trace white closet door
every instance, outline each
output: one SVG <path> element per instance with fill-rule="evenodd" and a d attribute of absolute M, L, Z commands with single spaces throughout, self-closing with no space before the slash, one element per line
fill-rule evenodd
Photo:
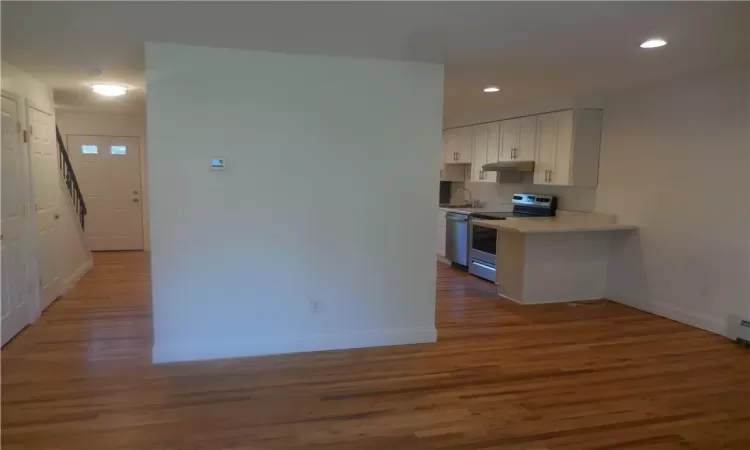
<path fill-rule="evenodd" d="M 28 279 L 28 265 L 25 235 L 26 210 L 28 187 L 28 175 L 20 131 L 19 112 L 19 104 L 15 99 L 2 95 L 2 143 L 0 159 L 1 177 L 1 193 L 0 250 L 1 296 L 2 334 L 1 345 L 5 344 L 30 322 L 30 283 Z"/>
<path fill-rule="evenodd" d="M 58 165 L 58 154 L 54 120 L 52 115 L 30 106 L 27 110 L 28 122 L 31 128 L 29 146 L 37 228 L 38 228 L 38 253 L 42 291 L 42 309 L 46 308 L 58 297 L 62 294 L 63 282 L 61 272 L 61 263 L 59 259 L 61 255 L 60 246 L 63 239 L 59 232 L 61 198 L 61 177 Z"/>

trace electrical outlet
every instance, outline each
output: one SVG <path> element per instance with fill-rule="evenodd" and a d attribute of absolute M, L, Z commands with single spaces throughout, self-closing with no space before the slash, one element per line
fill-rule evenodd
<path fill-rule="evenodd" d="M 310 309 L 311 313 L 318 313 L 322 312 L 323 306 L 322 302 L 318 300 L 311 299 L 310 302 Z"/>

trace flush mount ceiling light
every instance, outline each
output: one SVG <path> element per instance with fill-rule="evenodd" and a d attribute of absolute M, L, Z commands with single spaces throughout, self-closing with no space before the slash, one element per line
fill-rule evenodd
<path fill-rule="evenodd" d="M 488 86 L 484 88 L 483 91 L 487 93 L 491 93 L 498 92 L 500 89 L 496 86 Z"/>
<path fill-rule="evenodd" d="M 108 97 L 115 97 L 125 95 L 128 89 L 128 88 L 122 85 L 108 84 L 95 84 L 91 86 L 93 91 L 94 92 L 100 95 Z"/>
<path fill-rule="evenodd" d="M 653 38 L 647 40 L 640 45 L 641 48 L 649 49 L 654 48 L 662 47 L 666 45 L 667 43 L 666 41 L 660 38 Z"/>

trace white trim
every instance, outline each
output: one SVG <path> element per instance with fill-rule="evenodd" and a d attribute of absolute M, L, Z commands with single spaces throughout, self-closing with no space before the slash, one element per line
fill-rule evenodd
<path fill-rule="evenodd" d="M 303 335 L 290 338 L 285 336 L 264 339 L 242 340 L 211 340 L 210 337 L 196 335 L 195 339 L 188 342 L 183 340 L 179 342 L 154 344 L 151 361 L 159 363 L 229 358 L 342 349 L 426 343 L 434 343 L 437 339 L 437 331 L 434 326 L 410 329 L 355 331 L 344 333 Z"/>
<path fill-rule="evenodd" d="M 730 331 L 726 320 L 725 320 L 705 314 L 689 310 L 663 302 L 648 303 L 632 300 L 620 299 L 609 297 L 610 300 L 644 311 L 705 330 L 722 336 L 729 337 Z"/>
<path fill-rule="evenodd" d="M 88 259 L 70 276 L 64 280 L 63 285 L 63 296 L 85 275 L 93 268 L 93 259 Z"/>

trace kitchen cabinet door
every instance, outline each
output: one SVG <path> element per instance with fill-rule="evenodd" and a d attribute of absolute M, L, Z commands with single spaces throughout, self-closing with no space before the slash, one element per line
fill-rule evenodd
<path fill-rule="evenodd" d="M 456 130 L 445 130 L 443 133 L 443 160 L 445 164 L 455 163 L 456 157 L 455 149 L 457 146 L 457 135 Z"/>
<path fill-rule="evenodd" d="M 573 115 L 573 111 L 564 111 L 556 113 L 558 122 L 557 131 L 556 149 L 555 153 L 554 164 L 550 171 L 547 184 L 556 185 L 570 185 L 570 174 L 573 154 L 572 156 Z"/>
<path fill-rule="evenodd" d="M 440 181 L 462 182 L 467 180 L 465 172 L 466 165 L 460 164 L 443 164 L 443 165 L 440 171 Z"/>
<path fill-rule="evenodd" d="M 515 155 L 517 160 L 526 161 L 533 161 L 535 157 L 538 123 L 538 116 L 530 116 L 519 119 L 519 138 Z"/>
<path fill-rule="evenodd" d="M 537 137 L 534 183 L 539 184 L 595 187 L 598 181 L 598 172 L 601 131 L 602 111 L 597 109 L 578 109 L 546 114 L 538 116 Z"/>
<path fill-rule="evenodd" d="M 444 131 L 444 162 L 447 164 L 470 164 L 472 159 L 472 127 L 464 127 Z"/>
<path fill-rule="evenodd" d="M 482 181 L 482 173 L 483 175 L 482 166 L 486 164 L 487 152 L 487 144 L 488 132 L 487 128 L 481 125 L 473 127 L 474 134 L 472 143 L 473 145 L 471 168 L 471 176 L 470 180 L 473 182 L 478 182 Z"/>
<path fill-rule="evenodd" d="M 513 160 L 515 149 L 519 146 L 521 125 L 520 120 L 522 119 L 509 119 L 501 122 L 502 133 L 499 151 L 498 161 L 509 161 Z"/>
<path fill-rule="evenodd" d="M 530 116 L 521 118 L 506 120 L 502 122 L 502 136 L 499 154 L 499 161 L 533 161 L 535 157 L 536 145 L 537 123 L 537 116 Z"/>
<path fill-rule="evenodd" d="M 549 184 L 549 175 L 550 171 L 555 169 L 557 153 L 557 145 L 559 121 L 556 113 L 543 114 L 538 116 L 538 132 L 535 156 L 534 184 Z"/>
<path fill-rule="evenodd" d="M 469 164 L 472 162 L 472 149 L 473 131 L 473 127 L 458 128 L 456 152 L 457 156 L 456 163 Z"/>
<path fill-rule="evenodd" d="M 500 122 L 494 122 L 496 123 L 487 124 L 488 130 L 488 138 L 486 164 L 500 161 L 499 157 L 501 141 L 501 126 Z M 493 171 L 485 172 L 483 171 L 482 177 L 483 181 L 496 182 L 497 180 L 497 172 Z"/>
<path fill-rule="evenodd" d="M 496 172 L 485 172 L 482 168 L 485 164 L 497 161 L 498 154 L 500 130 L 498 122 L 474 126 L 473 146 L 471 172 L 471 181 L 478 182 L 496 182 Z"/>

